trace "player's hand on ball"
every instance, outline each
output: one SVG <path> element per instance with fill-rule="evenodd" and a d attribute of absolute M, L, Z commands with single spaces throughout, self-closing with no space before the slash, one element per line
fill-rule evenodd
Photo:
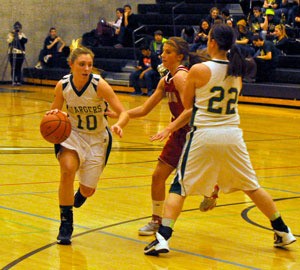
<path fill-rule="evenodd" d="M 57 114 L 59 112 L 63 113 L 64 115 L 68 116 L 68 114 L 66 112 L 62 111 L 61 111 L 58 109 L 53 109 L 51 110 L 46 112 L 46 115 L 51 114 Z"/>
<path fill-rule="evenodd" d="M 57 114 L 59 110 L 57 109 L 53 109 L 51 110 L 46 112 L 46 115 L 51 114 Z"/>

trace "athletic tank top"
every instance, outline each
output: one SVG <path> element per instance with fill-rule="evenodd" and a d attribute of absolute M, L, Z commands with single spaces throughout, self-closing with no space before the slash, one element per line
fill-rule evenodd
<path fill-rule="evenodd" d="M 207 66 L 211 71 L 211 77 L 208 83 L 202 87 L 195 89 L 195 99 L 191 123 L 192 126 L 201 127 L 205 127 L 229 125 L 238 125 L 240 122 L 237 105 L 239 95 L 242 85 L 241 78 L 239 77 L 227 76 L 228 61 L 213 59 L 213 60 L 202 63 Z"/>
<path fill-rule="evenodd" d="M 180 95 L 174 84 L 173 78 L 170 72 L 165 76 L 165 90 L 166 96 L 168 100 L 169 109 L 170 109 L 172 116 L 172 120 L 170 121 L 174 121 L 181 114 L 184 109 L 184 107 L 181 100 Z M 188 68 L 182 65 L 180 65 L 176 70 L 174 75 L 180 70 L 182 70 L 186 72 L 188 72 Z M 182 128 L 186 128 L 189 129 L 189 125 L 187 125 Z"/>
<path fill-rule="evenodd" d="M 70 74 L 63 77 L 62 82 L 63 96 L 64 96 L 69 117 L 72 126 L 72 130 L 75 130 L 86 133 L 95 133 L 103 131 L 108 125 L 106 118 L 104 116 L 104 112 L 107 108 L 107 104 L 104 99 L 97 96 L 97 88 L 100 76 L 95 74 L 91 74 L 88 81 L 81 91 L 77 90 L 73 83 L 73 75 Z"/>

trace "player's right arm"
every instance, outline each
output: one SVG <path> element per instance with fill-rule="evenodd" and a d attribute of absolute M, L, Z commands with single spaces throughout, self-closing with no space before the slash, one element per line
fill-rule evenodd
<path fill-rule="evenodd" d="M 58 110 L 62 110 L 64 102 L 64 99 L 62 91 L 62 81 L 59 81 L 56 86 L 54 90 L 54 100 L 52 104 L 50 109 L 53 110 L 57 109 Z"/>
<path fill-rule="evenodd" d="M 128 111 L 129 117 L 132 118 L 141 117 L 147 115 L 163 98 L 165 94 L 164 87 L 164 78 L 165 77 L 161 78 L 155 91 L 154 92 L 142 105 L 129 110 Z"/>

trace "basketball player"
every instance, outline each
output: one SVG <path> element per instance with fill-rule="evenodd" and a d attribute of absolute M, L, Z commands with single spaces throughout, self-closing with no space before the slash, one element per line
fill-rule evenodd
<path fill-rule="evenodd" d="M 111 130 L 121 137 L 123 133 L 122 129 L 127 123 L 129 119 L 128 114 L 110 86 L 101 76 L 92 73 L 94 53 L 88 49 L 83 47 L 79 47 L 72 51 L 69 58 L 69 62 L 71 69 L 71 74 L 65 76 L 57 84 L 55 88 L 55 97 L 49 113 L 55 113 L 63 108 L 64 101 L 66 104 L 67 110 L 72 127 L 72 131 L 69 138 L 59 145 L 55 145 L 56 154 L 60 165 L 61 173 L 61 177 L 59 189 L 59 198 L 61 222 L 59 232 L 57 239 L 57 244 L 67 245 L 71 244 L 71 237 L 73 229 L 73 216 L 72 207 L 79 207 L 85 202 L 86 198 L 92 196 L 95 191 L 100 176 L 106 164 L 111 148 L 112 138 L 104 112 L 107 107 L 107 101 L 119 117 L 117 123 L 111 126 Z M 76 172 L 78 175 L 80 185 L 74 199 L 73 187 Z"/>
<path fill-rule="evenodd" d="M 195 54 L 189 54 L 188 43 L 181 38 L 175 37 L 171 37 L 165 42 L 161 57 L 163 65 L 169 70 L 169 73 L 161 79 L 153 95 L 142 105 L 128 111 L 130 118 L 134 118 L 147 115 L 165 96 L 167 96 L 170 111 L 172 115 L 172 119 L 169 125 L 162 131 L 151 137 L 151 141 L 168 139 L 158 159 L 158 162 L 152 176 L 151 196 L 152 198 L 152 220 L 146 225 L 139 229 L 139 235 L 145 236 L 152 235 L 156 233 L 161 223 L 163 206 L 165 198 L 165 183 L 167 179 L 177 166 L 189 128 L 188 122 L 189 122 L 192 110 L 191 109 L 185 110 L 182 104 L 182 95 L 188 71 L 187 65 L 189 65 L 194 61 L 200 62 L 200 58 Z M 205 201 L 207 209 L 215 207 L 215 199 L 209 198 Z M 191 60 L 189 64 L 189 59 Z"/>
<path fill-rule="evenodd" d="M 256 205 L 270 220 L 275 233 L 274 247 L 281 247 L 292 243 L 297 240 L 283 221 L 271 197 L 259 184 L 251 164 L 239 124 L 239 116 L 237 108 L 237 99 L 242 86 L 242 76 L 245 70 L 245 61 L 235 44 L 235 34 L 231 27 L 223 24 L 218 24 L 213 26 L 209 34 L 207 50 L 213 60 L 194 65 L 190 70 L 186 80 L 186 87 L 183 92 L 183 104 L 186 110 L 193 108 L 191 125 L 192 129 L 188 136 L 169 195 L 165 203 L 162 224 L 156 234 L 156 239 L 143 249 L 146 255 L 157 255 L 169 252 L 168 241 L 172 234 L 174 224 L 182 209 L 186 196 L 199 194 L 208 196 L 216 182 L 224 193 L 242 190 L 249 196 Z M 231 49 L 230 61 L 227 60 L 227 51 Z"/>

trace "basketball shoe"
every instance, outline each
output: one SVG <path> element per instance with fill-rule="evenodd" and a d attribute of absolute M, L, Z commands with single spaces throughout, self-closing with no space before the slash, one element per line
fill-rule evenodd
<path fill-rule="evenodd" d="M 71 222 L 63 221 L 62 221 L 59 229 L 59 233 L 57 237 L 57 243 L 61 245 L 70 245 L 72 241 L 71 242 L 71 238 L 73 230 L 73 224 Z"/>
<path fill-rule="evenodd" d="M 156 232 L 156 239 L 144 248 L 144 254 L 147 255 L 153 256 L 157 256 L 161 253 L 168 253 L 169 251 L 168 241 L 163 237 L 160 233 Z"/>
<path fill-rule="evenodd" d="M 80 192 L 80 189 L 78 189 L 74 196 L 74 207 L 77 208 L 81 207 L 85 202 L 87 198 L 83 196 Z"/>
<path fill-rule="evenodd" d="M 138 232 L 140 236 L 149 236 L 155 234 L 158 230 L 160 225 L 161 224 L 156 221 L 152 220 L 150 222 L 141 228 L 140 228 Z"/>
<path fill-rule="evenodd" d="M 212 193 L 210 197 L 204 197 L 204 198 L 199 207 L 200 211 L 205 212 L 209 210 L 212 210 L 216 205 L 216 201 L 218 197 L 219 188 L 218 185 L 215 185 L 214 190 Z"/>
<path fill-rule="evenodd" d="M 282 247 L 290 244 L 296 241 L 296 239 L 292 233 L 291 232 L 290 228 L 288 228 L 288 232 L 274 230 L 274 246 L 277 247 Z"/>

